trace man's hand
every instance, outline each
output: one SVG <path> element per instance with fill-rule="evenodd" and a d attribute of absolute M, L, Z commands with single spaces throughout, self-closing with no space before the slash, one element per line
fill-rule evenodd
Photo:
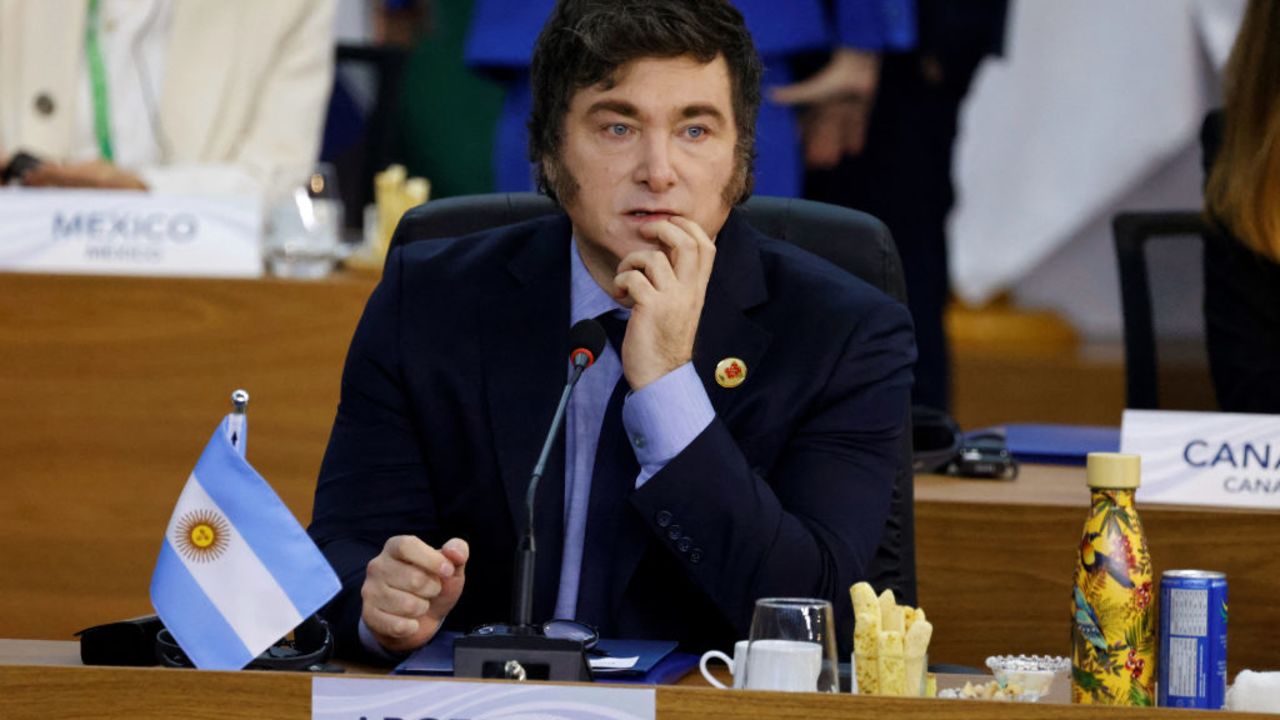
<path fill-rule="evenodd" d="M 440 550 L 433 549 L 417 537 L 404 535 L 390 538 L 379 555 L 369 562 L 361 593 L 363 604 L 362 619 L 381 645 L 391 652 L 403 652 L 421 647 L 433 637 L 460 597 L 465 580 L 465 566 L 469 556 L 469 548 L 466 542 L 457 538 L 447 541 Z"/>
<path fill-rule="evenodd" d="M 771 99 L 779 104 L 809 106 L 801 118 L 807 162 L 811 167 L 826 168 L 834 166 L 844 154 L 858 155 L 864 146 L 868 119 L 878 86 L 880 59 L 878 54 L 849 48 L 840 48 L 833 53 L 830 62 L 812 77 L 804 81 L 773 89 L 770 94 Z"/>
<path fill-rule="evenodd" d="M 641 226 L 641 234 L 662 243 L 666 248 L 632 252 L 622 259 L 614 279 L 616 298 L 633 307 L 621 354 L 624 375 L 633 390 L 639 390 L 689 361 L 715 255 L 715 245 L 700 226 L 686 218 L 676 216 Z"/>
<path fill-rule="evenodd" d="M 23 178 L 23 184 L 29 187 L 54 187 L 147 190 L 147 185 L 137 176 L 110 163 L 102 161 L 66 164 L 56 163 L 43 163 L 26 173 Z"/>

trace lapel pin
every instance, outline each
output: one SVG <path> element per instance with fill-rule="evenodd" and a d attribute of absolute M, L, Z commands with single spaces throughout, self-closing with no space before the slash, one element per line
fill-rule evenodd
<path fill-rule="evenodd" d="M 715 371 L 715 379 L 720 386 L 726 388 L 735 388 L 743 383 L 747 374 L 747 368 L 743 361 L 735 357 L 727 357 L 718 362 Z"/>

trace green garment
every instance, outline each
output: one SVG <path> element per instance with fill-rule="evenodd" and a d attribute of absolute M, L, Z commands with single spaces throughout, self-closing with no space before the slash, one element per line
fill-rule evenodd
<path fill-rule="evenodd" d="M 473 0 L 434 0 L 431 5 L 430 29 L 425 32 L 407 59 L 402 78 L 397 114 L 399 149 L 393 155 L 401 158 L 411 176 L 421 176 L 431 180 L 431 198 L 494 192 L 493 145 L 496 125 L 503 101 L 503 87 L 465 66 L 464 49 L 472 13 Z"/>

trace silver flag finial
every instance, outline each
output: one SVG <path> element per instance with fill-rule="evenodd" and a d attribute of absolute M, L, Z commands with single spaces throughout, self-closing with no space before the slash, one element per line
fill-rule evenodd
<path fill-rule="evenodd" d="M 243 389 L 236 389 L 231 395 L 231 399 L 233 406 L 233 412 L 240 414 L 244 414 L 247 405 L 249 401 L 249 395 L 247 391 Z"/>

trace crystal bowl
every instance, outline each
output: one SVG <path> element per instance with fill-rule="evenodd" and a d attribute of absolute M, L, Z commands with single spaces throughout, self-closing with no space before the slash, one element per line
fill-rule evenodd
<path fill-rule="evenodd" d="M 1034 702 L 1047 693 L 1058 675 L 1065 674 L 1071 665 L 1071 660 L 1065 657 L 1016 655 L 1003 655 L 987 657 L 986 663 L 1002 688 L 1013 686 L 1020 688 L 1020 692 L 1016 693 L 1016 699 L 1024 701 Z"/>

